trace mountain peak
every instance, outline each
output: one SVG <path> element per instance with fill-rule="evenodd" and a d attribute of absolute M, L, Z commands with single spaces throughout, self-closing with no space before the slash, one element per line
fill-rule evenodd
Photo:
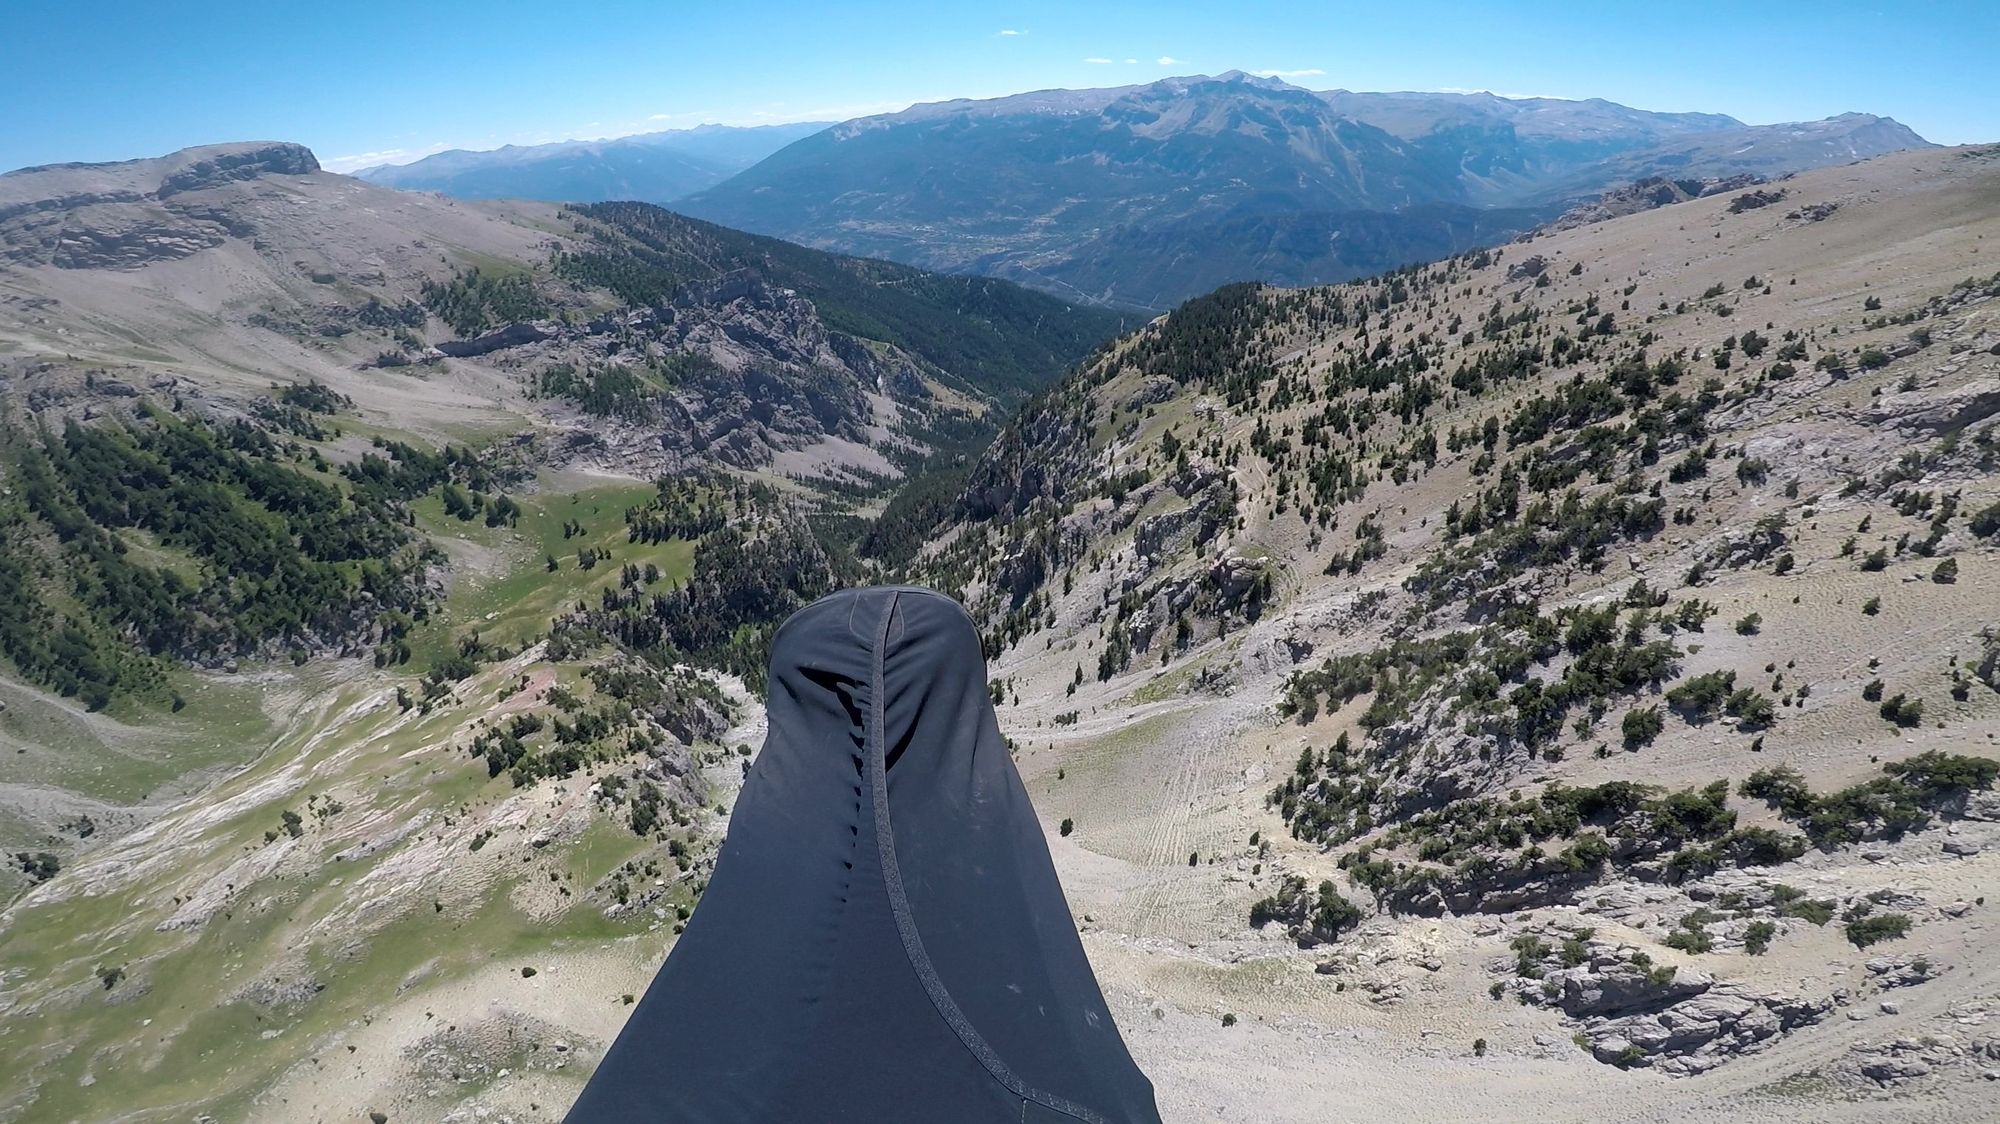
<path fill-rule="evenodd" d="M 1245 85 L 1270 90 L 1298 90 L 1305 89 L 1274 76 L 1257 74 L 1236 69 L 1214 76 L 1214 82 Z"/>
<path fill-rule="evenodd" d="M 0 175 L 0 206 L 72 196 L 106 193 L 135 193 L 163 198 L 176 193 L 269 175 L 305 175 L 320 172 L 321 166 L 309 147 L 291 142 L 255 141 L 214 144 L 185 148 L 163 156 L 115 162 L 51 164 L 25 168 Z"/>
<path fill-rule="evenodd" d="M 0 174 L 0 178 L 61 171 L 115 173 L 122 171 L 155 168 L 177 169 L 207 163 L 233 167 L 256 166 L 281 174 L 303 174 L 321 170 L 315 154 L 304 145 L 285 141 L 246 141 L 218 143 L 188 147 L 160 156 L 108 162 L 69 162 L 25 167 Z"/>
<path fill-rule="evenodd" d="M 1645 111 L 1601 99 L 1509 98 L 1493 94 L 1320 92 L 1235 69 L 1115 88 L 1037 91 L 1004 98 L 933 103 L 841 124 L 676 205 L 710 221 L 936 269 L 990 273 L 1124 307 L 1155 309 L 1244 276 L 1291 284 L 1342 280 L 1507 236 L 1553 218 L 1580 200 L 1650 175 L 1700 178 L 1781 174 L 1922 145 L 1901 128 L 1863 119 L 1794 126 L 1749 126 L 1722 114 Z"/>
<path fill-rule="evenodd" d="M 596 140 L 567 140 L 535 145 L 507 145 L 488 150 L 451 149 L 403 163 L 379 165 L 356 171 L 356 177 L 385 187 L 439 192 L 466 199 L 513 198 L 582 202 L 625 199 L 665 203 L 720 182 L 792 142 L 827 128 L 823 121 L 747 127 L 708 125 Z"/>

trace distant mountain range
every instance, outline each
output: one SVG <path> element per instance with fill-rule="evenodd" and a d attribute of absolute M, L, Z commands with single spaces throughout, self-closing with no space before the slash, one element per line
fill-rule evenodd
<path fill-rule="evenodd" d="M 1039 91 L 995 99 L 945 101 L 841 123 L 734 129 L 715 126 L 615 140 L 440 154 L 412 164 L 359 172 L 374 183 L 479 198 L 653 201 L 719 224 L 822 248 L 948 271 L 1008 278 L 1075 300 L 1151 312 L 1237 279 L 1296 285 L 1341 281 L 1507 239 L 1609 189 L 1654 175 L 1686 180 L 1780 175 L 1930 144 L 1892 119 L 1853 112 L 1815 122 L 1752 126 L 1722 114 L 1649 112 L 1598 99 L 1508 98 L 1491 94 L 1316 92 L 1275 79 L 1231 72 L 1104 89 Z"/>
<path fill-rule="evenodd" d="M 358 178 L 395 189 L 436 191 L 464 199 L 515 198 L 558 202 L 620 200 L 666 203 L 722 182 L 796 140 L 828 127 L 827 121 L 752 127 L 704 126 L 598 141 L 573 141 L 481 151 L 449 150 L 403 165 L 380 165 L 356 172 Z"/>
<path fill-rule="evenodd" d="M 1469 94 L 1315 92 L 1272 79 L 1232 72 L 1111 89 L 1037 92 L 990 100 L 942 102 L 843 123 L 800 140 L 729 180 L 675 204 L 711 221 L 810 244 L 942 269 L 1008 277 L 1077 299 L 1155 309 L 1239 278 L 1298 284 L 1341 280 L 1491 242 L 1555 216 L 1571 204 L 1642 176 L 1776 175 L 1929 144 L 1891 119 L 1853 113 L 1812 123 L 1754 126 L 1717 114 L 1647 112 L 1607 102 Z"/>

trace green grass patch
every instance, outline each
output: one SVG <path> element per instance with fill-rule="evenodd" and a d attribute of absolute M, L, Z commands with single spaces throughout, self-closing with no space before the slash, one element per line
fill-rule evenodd
<path fill-rule="evenodd" d="M 673 539 L 654 544 L 628 542 L 624 512 L 653 499 L 654 486 L 636 482 L 601 486 L 567 494 L 546 493 L 514 497 L 522 510 L 515 527 L 487 528 L 479 518 L 464 522 L 446 514 L 437 495 L 427 496 L 411 504 L 420 528 L 435 539 L 459 539 L 486 553 L 493 572 L 477 572 L 472 564 L 460 564 L 453 589 L 439 612 L 411 635 L 412 668 L 420 670 L 455 649 L 458 640 L 476 629 L 487 642 L 515 647 L 546 634 L 550 619 L 581 601 L 595 606 L 602 590 L 618 585 L 623 565 L 656 565 L 664 577 L 658 588 L 681 584 L 691 575 L 694 543 Z M 611 556 L 584 570 L 577 555 L 582 550 L 608 551 Z M 550 557 L 557 563 L 554 572 L 546 568 Z M 573 533 L 565 538 L 564 525 L 571 524 Z"/>

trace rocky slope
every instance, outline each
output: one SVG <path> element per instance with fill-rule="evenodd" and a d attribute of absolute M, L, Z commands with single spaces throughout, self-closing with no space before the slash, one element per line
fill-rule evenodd
<path fill-rule="evenodd" d="M 303 170 L 190 190 L 257 231 L 139 268 L 9 267 L 6 394 L 17 430 L 1 448 L 0 543 L 50 622 L 124 644 L 141 674 L 98 709 L 12 667 L 0 679 L 0 825 L 15 894 L 0 917 L 0 1120 L 558 1120 L 692 907 L 760 725 L 760 637 L 793 606 L 841 582 L 908 576 L 960 592 L 985 624 L 995 697 L 1110 1004 L 1171 1120 L 1315 1120 L 1358 1104 L 1377 1117 L 1672 1121 L 1981 1119 L 2000 1003 L 1987 902 L 2000 835 L 1991 759 L 2000 725 L 1996 476 L 1995 149 L 1910 153 L 1650 206 L 1348 286 L 1222 289 L 1105 347 L 1024 408 L 986 454 L 876 508 L 872 466 L 915 445 L 978 439 L 939 420 L 1003 402 L 1066 336 L 1018 289 L 818 256 L 641 208 L 467 206 Z M 347 653 L 302 644 L 203 662 L 147 656 L 136 641 L 211 593 L 272 609 L 264 585 L 214 582 L 221 516 L 279 519 L 336 593 L 367 593 L 355 545 L 313 515 L 432 547 L 420 616 L 380 614 Z M 173 168 L 108 172 L 67 191 L 153 195 Z M 914 560 L 898 573 L 845 553 L 892 526 Z M 131 604 L 98 575 L 130 573 L 158 597 Z M 214 499 L 215 520 L 168 518 Z"/>
<path fill-rule="evenodd" d="M 1992 619 L 1999 604 L 2000 280 L 1987 256 L 2000 149 L 1902 154 L 1764 184 L 1641 184 L 1628 214 L 1591 215 L 1502 247 L 1349 285 L 1296 291 L 1237 286 L 1182 305 L 1030 404 L 979 465 L 918 569 L 966 598 L 985 619 L 1003 713 L 1044 814 L 1067 832 L 1093 947 L 1161 1005 L 1259 1018 L 1302 1066 L 1324 1049 L 1317 1026 L 1382 1025 L 1374 1044 L 1431 1081 L 1449 1052 L 1530 1066 L 1516 1088 L 1571 1105 L 1558 1118 L 1789 1118 L 1784 1096 L 1810 1096 L 1815 1112 L 1907 1118 L 1977 1113 L 1997 1053 L 1988 904 L 2000 758 Z M 1306 1079 L 1273 1074 L 1278 1090 L 1191 1092 L 1187 1114 L 1287 1119 Z M 1610 1088 L 1645 1089 L 1657 1113 L 1602 1103 Z M 1671 1087 L 1591 1078 L 1589 1070 L 1687 1077 Z M 1585 1065 L 1560 1077 L 1535 1066 L 1568 1055 Z"/>
<path fill-rule="evenodd" d="M 27 169 L 0 178 L 0 339 L 8 340 L 10 387 L 30 408 L 90 412 L 138 387 L 204 400 L 208 412 L 243 413 L 277 382 L 321 382 L 395 428 L 433 433 L 504 424 L 603 468 L 647 475 L 664 456 L 763 467 L 781 452 L 800 452 L 794 471 L 841 463 L 892 477 L 908 454 L 929 450 L 941 430 L 978 429 L 980 414 L 1081 355 L 1118 322 L 1003 285 L 934 280 L 917 271 L 832 257 L 695 223 L 643 206 L 593 219 L 538 204 L 478 206 L 392 191 L 321 171 L 310 152 L 293 144 L 216 145 L 154 160 Z M 636 405 L 612 410 L 602 394 L 582 405 L 545 392 L 545 366 L 568 365 L 565 388 L 611 378 Z M 713 417 L 698 433 L 678 423 L 668 386 L 675 363 L 703 372 L 678 391 Z M 620 462 L 596 441 L 601 418 L 615 415 L 639 428 L 622 441 L 635 460 Z M 664 455 L 643 440 L 667 437 Z"/>
<path fill-rule="evenodd" d="M 66 269 L 135 268 L 154 262 L 180 259 L 250 232 L 243 221 L 207 203 L 203 192 L 268 176 L 304 177 L 321 171 L 315 156 L 301 145 L 253 143 L 184 151 L 159 159 L 108 165 L 63 165 L 24 169 L 0 177 L 0 241 L 7 261 L 22 266 L 51 265 Z"/>
<path fill-rule="evenodd" d="M 1004 405 L 1051 381 L 1119 322 L 1010 285 L 825 254 L 688 220 L 643 204 L 591 207 L 456 202 L 328 174 L 298 145 L 246 143 L 121 164 L 29 169 L 0 178 L 0 816 L 0 1120 L 316 1118 L 296 1089 L 332 1080 L 342 1120 L 390 1107 L 400 1119 L 440 1118 L 512 1074 L 562 1082 L 586 1069 L 636 983 L 693 903 L 754 727 L 764 645 L 777 620 L 863 570 L 852 556 L 861 517 L 906 477 L 991 435 Z M 532 999 L 579 962 L 560 954 L 611 944 L 585 1030 Z M 518 995 L 461 1015 L 444 1001 L 528 955 L 503 973 Z"/>
<path fill-rule="evenodd" d="M 846 259 L 698 223 L 640 203 L 570 210 L 533 204 L 475 205 L 392 191 L 326 172 L 297 144 L 216 145 L 147 161 L 27 169 L 0 177 L 0 564 L 10 590 L 0 609 L 0 651 L 27 680 L 96 711 L 127 696 L 180 700 L 165 668 L 175 661 L 216 669 L 246 658 L 408 654 L 401 635 L 435 609 L 455 570 L 486 556 L 410 531 L 427 496 L 461 521 L 514 527 L 523 495 L 578 486 L 565 470 L 635 480 L 729 472 L 808 482 L 842 507 L 869 501 L 932 458 L 956 456 L 994 429 L 999 408 L 1052 377 L 1116 327 L 1117 320 L 995 281 L 946 278 L 887 263 Z M 130 825 L 129 813 L 60 786 L 18 791 L 6 802 L 6 843 L 76 842 L 64 824 Z M 688 521 L 676 514 L 648 534 L 687 539 Z M 245 582 L 238 565 L 274 576 L 268 586 Z M 204 495 L 196 481 L 220 481 L 225 495 Z"/>
<path fill-rule="evenodd" d="M 1858 114 L 1796 125 L 1749 126 L 1717 114 L 1652 114 L 1598 100 L 1508 99 L 1485 95 L 1322 93 L 1235 72 L 1103 90 L 1045 91 L 985 101 L 952 101 L 846 122 L 793 144 L 733 179 L 684 201 L 691 214 L 811 244 L 940 268 L 1009 277 L 1062 295 L 1128 307 L 1161 308 L 1236 279 L 1301 284 L 1342 280 L 1470 248 L 1553 217 L 1571 202 L 1648 175 L 1701 178 L 1747 173 L 1770 176 L 1926 144 L 1895 121 Z"/>

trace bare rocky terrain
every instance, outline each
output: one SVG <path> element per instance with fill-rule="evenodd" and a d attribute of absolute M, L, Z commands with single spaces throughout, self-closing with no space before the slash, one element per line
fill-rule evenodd
<path fill-rule="evenodd" d="M 25 169 L 0 177 L 0 357 L 18 409 L 92 415 L 149 393 L 207 400 L 210 414 L 243 413 L 278 385 L 318 382 L 349 400 L 373 427 L 440 440 L 504 431 L 544 447 L 543 459 L 648 479 L 664 468 L 716 462 L 761 469 L 780 451 L 806 466 L 847 464 L 895 477 L 894 453 L 926 451 L 926 427 L 970 424 L 1013 389 L 991 376 L 1015 354 L 964 366 L 915 337 L 883 339 L 882 319 L 936 311 L 961 281 L 875 308 L 859 290 L 917 289 L 928 274 L 816 254 L 626 204 L 595 219 L 550 203 L 461 203 L 322 172 L 310 151 L 290 143 L 215 145 L 152 160 Z M 1117 324 L 1115 316 L 1079 313 L 1080 329 L 1051 326 L 1069 306 L 983 281 L 979 294 L 1018 294 L 1021 310 L 981 308 L 978 295 L 952 306 L 983 321 L 964 329 L 965 347 L 1023 348 L 993 324 L 1013 312 L 1046 337 L 1031 361 L 1055 367 Z M 872 321 L 861 333 L 827 324 L 813 298 Z M 551 383 L 548 370 L 561 364 L 571 375 Z"/>
<path fill-rule="evenodd" d="M 954 591 L 987 626 L 995 693 L 1095 968 L 1169 1120 L 1293 1121 L 1345 1116 L 1592 1120 L 1992 1120 L 2000 1072 L 2000 998 L 1990 894 L 2000 883 L 2000 799 L 1975 762 L 2000 757 L 2000 261 L 2000 149 L 1915 151 L 1707 193 L 1685 187 L 1499 247 L 1341 287 L 1222 290 L 1118 340 L 1034 399 L 934 509 L 908 562 L 866 558 L 860 577 L 911 577 Z M 252 658 L 172 672 L 184 709 L 139 701 L 93 710 L 49 688 L 0 677 L 0 804 L 8 851 L 50 848 L 58 873 L 19 872 L 0 931 L 1 1120 L 557 1121 L 693 908 L 762 715 L 728 639 L 652 663 L 639 640 L 689 623 L 651 605 L 799 555 L 713 554 L 717 522 L 746 529 L 737 552 L 799 539 L 797 518 L 896 462 L 891 412 L 921 401 L 990 411 L 1001 397 L 920 352 L 830 325 L 830 305 L 770 278 L 727 278 L 637 306 L 543 263 L 593 237 L 552 206 L 458 204 L 311 172 L 289 146 L 235 147 L 142 169 L 58 172 L 62 196 L 142 197 L 79 205 L 58 225 L 0 176 L 0 385 L 16 422 L 122 419 L 143 399 L 247 418 L 276 382 L 315 380 L 346 397 L 284 463 L 358 463 L 371 439 L 472 442 L 520 470 L 518 525 L 453 518 L 428 491 L 405 508 L 442 553 L 436 614 L 407 633 L 414 660 Z M 331 310 L 399 306 L 495 260 L 526 263 L 552 312 L 458 331 L 436 309 L 378 329 Z M 653 385 L 629 417 L 543 391 L 550 368 L 600 366 L 636 351 L 689 373 Z M 719 473 L 695 495 L 648 484 L 659 472 Z M 256 233 L 204 225 L 201 197 Z M 429 675 L 475 639 L 463 676 Z"/>
<path fill-rule="evenodd" d="M 959 526 L 926 562 L 988 613 L 1008 723 L 1045 816 L 1067 830 L 1057 849 L 1092 951 L 1138 1007 L 1132 1038 L 1180 1119 L 1295 1120 L 1352 1107 L 1415 1117 L 1437 1109 L 1553 1119 L 1991 1119 L 1996 1055 L 1989 905 L 1997 798 L 1981 784 L 1921 796 L 1875 779 L 1926 753 L 1996 756 L 1994 527 L 2000 326 L 1987 235 L 2000 229 L 2000 152 L 1984 148 L 1891 157 L 1653 205 L 1364 284 L 1305 291 L 1248 290 L 1184 306 L 1031 406 L 964 493 Z M 1807 794 L 1773 799 L 1774 777 Z"/>

